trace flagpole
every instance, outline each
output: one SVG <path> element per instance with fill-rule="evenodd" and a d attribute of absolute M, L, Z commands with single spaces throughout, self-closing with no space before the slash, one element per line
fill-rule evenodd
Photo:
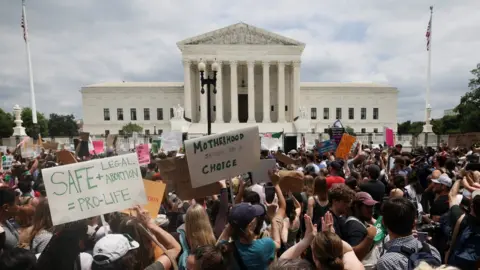
<path fill-rule="evenodd" d="M 31 103 L 32 117 L 32 121 L 34 125 L 34 128 L 37 124 L 37 117 L 36 108 L 35 95 L 33 79 L 33 75 L 31 57 L 30 47 L 29 44 L 27 23 L 26 10 L 25 0 L 22 0 L 22 10 L 24 29 L 24 36 L 25 40 L 27 57 L 28 65 L 28 69 L 30 84 Z M 34 133 L 36 131 L 35 127 L 34 129 Z"/>
<path fill-rule="evenodd" d="M 431 84 L 431 62 L 432 40 L 432 31 L 433 25 L 432 21 L 433 13 L 433 6 L 430 6 L 430 13 L 429 30 L 429 34 L 427 48 L 427 55 L 428 53 L 427 60 L 427 70 L 426 93 L 425 116 L 425 124 L 423 127 L 423 132 L 426 133 L 431 133 L 432 131 L 432 125 L 430 124 L 431 112 L 430 98 Z"/>

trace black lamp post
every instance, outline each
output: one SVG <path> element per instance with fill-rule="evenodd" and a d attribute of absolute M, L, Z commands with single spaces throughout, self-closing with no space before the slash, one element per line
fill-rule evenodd
<path fill-rule="evenodd" d="M 204 78 L 205 69 L 206 71 L 206 66 L 204 62 L 200 61 L 198 65 L 198 69 L 200 73 L 201 90 L 201 94 L 205 94 L 205 90 L 204 88 L 205 84 L 207 87 L 207 91 L 206 89 L 207 95 L 207 121 L 208 125 L 207 132 L 208 135 L 211 135 L 211 96 L 210 89 L 211 91 L 211 86 L 213 86 L 213 94 L 216 94 L 216 88 L 218 64 L 215 61 L 212 65 L 213 76 L 211 79 L 208 74 Z"/>

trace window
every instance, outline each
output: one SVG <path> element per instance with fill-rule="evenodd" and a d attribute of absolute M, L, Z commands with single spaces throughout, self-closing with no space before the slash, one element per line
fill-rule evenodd
<path fill-rule="evenodd" d="M 149 129 L 145 129 L 145 135 L 150 135 L 150 130 Z"/>
<path fill-rule="evenodd" d="M 104 134 L 106 138 L 110 133 L 110 131 L 109 130 L 105 130 Z"/>
<path fill-rule="evenodd" d="M 274 112 L 274 105 L 271 105 L 271 112 Z"/>
<path fill-rule="evenodd" d="M 150 119 L 150 109 L 148 108 L 144 108 L 144 119 L 145 121 L 149 121 Z"/>
<path fill-rule="evenodd" d="M 317 119 L 317 112 L 316 108 L 311 108 L 311 119 Z"/>
<path fill-rule="evenodd" d="M 361 108 L 361 120 L 366 120 L 366 116 L 367 112 L 366 108 Z"/>
<path fill-rule="evenodd" d="M 324 108 L 323 113 L 323 118 L 324 120 L 328 120 L 329 118 L 329 108 Z"/>
<path fill-rule="evenodd" d="M 342 109 L 340 108 L 336 108 L 336 119 L 340 120 L 341 118 L 342 120 Z"/>
<path fill-rule="evenodd" d="M 349 120 L 353 120 L 354 118 L 354 108 L 349 108 L 348 110 L 349 116 Z"/>
<path fill-rule="evenodd" d="M 328 128 L 325 128 L 324 131 L 324 133 L 328 133 L 329 132 Z"/>
<path fill-rule="evenodd" d="M 285 111 L 288 111 L 288 106 L 285 106 Z"/>
<path fill-rule="evenodd" d="M 361 133 L 366 133 L 366 129 L 364 128 L 362 128 L 361 131 Z"/>
<path fill-rule="evenodd" d="M 201 106 L 199 106 L 199 112 L 201 112 Z"/>
<path fill-rule="evenodd" d="M 378 128 L 374 128 L 373 132 L 376 133 L 378 133 Z"/>
<path fill-rule="evenodd" d="M 170 108 L 170 118 L 173 118 L 174 116 L 174 112 L 173 108 Z"/>
<path fill-rule="evenodd" d="M 163 108 L 157 108 L 157 120 L 163 120 Z"/>
<path fill-rule="evenodd" d="M 132 121 L 136 121 L 137 119 L 136 109 L 135 108 L 131 108 L 130 111 L 131 115 L 131 119 Z"/>
<path fill-rule="evenodd" d="M 124 120 L 123 111 L 123 109 L 122 108 L 118 108 L 117 111 L 117 120 L 122 121 Z"/>
<path fill-rule="evenodd" d="M 159 129 L 157 132 L 158 135 L 162 135 L 163 131 L 163 129 Z"/>
<path fill-rule="evenodd" d="M 377 108 L 373 108 L 373 118 L 374 120 L 378 120 L 379 118 L 379 109 Z"/>
<path fill-rule="evenodd" d="M 123 130 L 118 130 L 118 134 L 121 135 L 123 135 Z"/>
<path fill-rule="evenodd" d="M 216 106 L 214 104 L 213 108 L 213 111 L 216 112 Z"/>
<path fill-rule="evenodd" d="M 104 108 L 104 121 L 110 121 L 110 113 L 108 108 Z"/>

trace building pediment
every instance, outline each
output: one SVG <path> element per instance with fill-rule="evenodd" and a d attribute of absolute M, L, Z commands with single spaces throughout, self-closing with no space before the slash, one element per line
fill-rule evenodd
<path fill-rule="evenodd" d="M 263 29 L 243 23 L 238 23 L 233 25 L 209 32 L 201 35 L 186 39 L 177 43 L 179 47 L 186 45 L 272 45 L 295 46 L 300 46 L 305 47 L 304 43 L 285 37 Z"/>

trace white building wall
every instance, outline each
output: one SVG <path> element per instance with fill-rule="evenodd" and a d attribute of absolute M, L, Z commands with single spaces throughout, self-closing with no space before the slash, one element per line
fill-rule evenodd
<path fill-rule="evenodd" d="M 344 126 L 350 126 L 357 133 L 361 133 L 362 129 L 367 133 L 373 133 L 376 128 L 378 132 L 383 132 L 384 125 L 397 131 L 397 100 L 398 92 L 396 88 L 383 86 L 382 87 L 372 84 L 362 85 L 347 84 L 343 87 L 338 84 L 330 86 L 313 83 L 301 83 L 301 95 L 300 102 L 301 106 L 305 106 L 310 116 L 311 108 L 316 108 L 317 112 L 317 118 L 311 120 L 311 127 L 318 132 L 322 132 L 336 121 L 336 108 L 342 108 L 342 117 L 341 121 Z M 366 108 L 367 111 L 366 120 L 361 120 L 361 108 Z M 379 112 L 379 116 L 377 120 L 373 118 L 373 108 L 378 108 Z M 354 108 L 354 119 L 349 119 L 348 112 L 349 108 Z M 329 119 L 324 119 L 324 108 L 329 108 Z"/>
<path fill-rule="evenodd" d="M 131 122 L 137 124 L 150 131 L 152 135 L 154 131 L 154 126 L 158 130 L 170 130 L 170 109 L 179 104 L 183 107 L 183 83 L 154 83 L 155 86 L 142 85 L 141 83 L 137 83 L 132 87 L 121 86 L 120 82 L 118 85 L 98 87 L 94 86 L 82 88 L 83 119 L 84 123 L 83 130 L 95 135 L 104 134 L 107 129 L 111 134 L 118 134 L 118 131 L 126 124 Z M 117 109 L 122 107 L 124 116 L 123 121 L 117 120 Z M 136 107 L 137 115 L 137 121 L 131 120 L 130 109 Z M 104 108 L 108 108 L 110 112 L 110 121 L 104 121 Z M 144 120 L 144 108 L 150 108 L 150 120 Z M 157 120 L 157 108 L 163 108 L 163 120 Z"/>

